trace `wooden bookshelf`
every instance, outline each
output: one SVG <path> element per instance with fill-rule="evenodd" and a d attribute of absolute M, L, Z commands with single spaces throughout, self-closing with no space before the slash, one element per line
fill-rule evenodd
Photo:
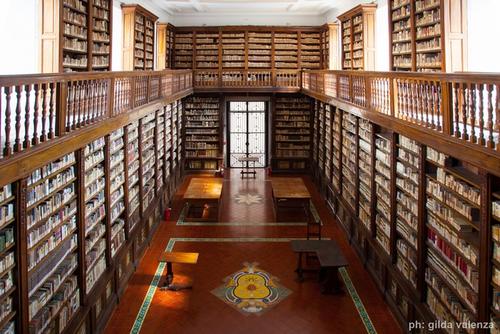
<path fill-rule="evenodd" d="M 185 158 L 185 171 L 207 170 L 216 171 L 220 169 L 222 165 L 222 138 L 221 105 L 219 96 L 193 96 L 184 100 L 185 114 L 185 138 L 184 142 Z"/>
<path fill-rule="evenodd" d="M 320 68 L 323 69 L 329 69 L 330 67 L 330 30 L 331 30 L 329 25 L 326 25 L 322 30 L 320 33 L 320 53 L 321 61 Z"/>
<path fill-rule="evenodd" d="M 16 257 L 16 248 L 19 244 L 18 239 L 19 232 L 16 223 L 16 189 L 14 184 L 8 184 L 0 188 L 0 280 L 2 288 L 0 296 L 1 303 L 0 322 L 0 331 L 7 333 L 15 333 L 19 326 L 19 321 L 15 319 L 19 317 L 19 307 L 17 297 L 15 292 L 19 289 L 19 281 L 17 273 L 19 270 L 18 260 Z M 42 243 L 43 235 L 35 231 L 35 233 L 30 233 L 31 240 L 29 249 L 36 247 L 37 242 Z"/>
<path fill-rule="evenodd" d="M 330 42 L 329 27 L 326 25 L 317 27 L 265 27 L 243 26 L 201 27 L 172 27 L 170 35 L 175 35 L 175 44 L 173 48 L 173 62 L 172 66 L 176 68 L 204 70 L 225 70 L 229 71 L 239 69 L 263 70 L 276 69 L 315 69 L 328 68 Z"/>
<path fill-rule="evenodd" d="M 488 263 L 492 266 L 489 275 L 490 276 L 488 293 L 490 300 L 488 304 L 488 320 L 493 323 L 493 327 L 492 332 L 500 330 L 500 323 L 499 319 L 500 309 L 499 299 L 500 291 L 500 257 L 499 253 L 500 241 L 500 177 L 491 177 L 489 181 L 491 188 L 491 195 L 487 202 L 490 207 L 491 213 L 490 212 L 491 228 L 491 240 L 489 240 L 490 248 L 490 257 Z"/>
<path fill-rule="evenodd" d="M 313 178 L 333 213 L 341 222 L 354 248 L 362 258 L 400 323 L 404 325 L 411 321 L 432 321 L 439 319 L 451 322 L 477 321 L 491 321 L 498 328 L 498 304 L 500 265 L 497 244 L 500 233 L 500 178 L 486 175 L 480 168 L 443 153 L 412 138 L 379 126 L 352 113 L 321 101 L 315 101 L 312 161 Z M 491 259 L 479 260 L 487 251 Z M 486 285 L 483 277 L 491 271 Z M 485 225 L 492 229 L 486 233 L 482 229 Z M 339 151 L 341 159 L 335 158 Z"/>
<path fill-rule="evenodd" d="M 156 186 L 155 187 L 156 176 L 155 178 L 156 170 L 156 150 L 155 146 L 156 142 L 155 137 L 156 126 L 155 113 L 152 113 L 140 120 L 139 142 L 140 170 L 139 168 L 140 180 L 140 198 L 142 199 L 141 206 L 141 212 L 146 212 L 149 208 L 155 196 Z"/>
<path fill-rule="evenodd" d="M 411 286 L 417 289 L 418 255 L 418 240 L 419 218 L 419 199 L 421 196 L 419 186 L 422 155 L 422 149 L 417 142 L 402 135 L 398 135 L 398 142 L 396 146 L 396 214 L 396 234 L 397 238 L 396 243 L 396 263 L 397 267 L 403 276 L 407 279 Z"/>
<path fill-rule="evenodd" d="M 109 153 L 107 155 L 109 158 L 109 172 L 106 176 L 109 184 L 109 218 L 108 222 L 110 234 L 110 247 L 111 257 L 115 258 L 118 252 L 125 243 L 125 222 L 127 221 L 126 212 L 126 201 L 125 194 L 126 182 L 125 171 L 126 167 L 125 162 L 125 153 L 126 145 L 124 136 L 125 132 L 123 128 L 114 131 L 109 135 L 108 140 Z"/>
<path fill-rule="evenodd" d="M 376 4 L 363 4 L 355 7 L 338 17 L 341 23 L 342 57 L 342 70 L 374 70 L 375 66 L 375 16 Z"/>
<path fill-rule="evenodd" d="M 174 38 L 175 34 L 173 25 L 165 23 L 158 23 L 157 26 L 157 63 L 156 70 L 168 69 L 173 67 L 173 56 Z"/>
<path fill-rule="evenodd" d="M 427 260 L 426 264 L 427 302 L 432 313 L 437 316 L 456 321 L 477 321 L 479 284 L 479 224 L 481 197 L 479 175 L 476 175 L 474 169 L 428 146 L 426 155 L 427 237 Z M 441 298 L 443 292 L 454 297 L 452 303 Z M 467 234 L 468 238 L 464 239 L 462 234 Z"/>
<path fill-rule="evenodd" d="M 139 152 L 139 122 L 135 121 L 126 127 L 127 148 L 126 152 L 127 182 L 128 208 L 127 206 L 128 216 L 128 224 L 127 228 L 130 234 L 133 231 L 140 219 L 140 196 L 139 171 L 140 167 Z"/>
<path fill-rule="evenodd" d="M 322 31 L 318 32 L 300 32 L 300 67 L 303 69 L 321 69 L 323 64 L 322 51 L 325 52 L 328 50 L 324 47 L 324 41 L 323 32 Z"/>
<path fill-rule="evenodd" d="M 450 71 L 467 71 L 467 65 L 467 36 L 467 6 L 465 1 L 461 0 L 454 1 L 442 0 L 391 0 L 389 7 L 389 31 L 391 44 L 390 53 L 391 69 L 397 71 L 417 71 L 421 72 Z"/>
<path fill-rule="evenodd" d="M 374 132 L 372 124 L 368 121 L 361 118 L 358 119 L 358 188 L 359 204 L 358 213 L 359 221 L 368 231 L 372 231 L 372 218 L 373 214 L 372 209 L 372 202 L 374 198 L 373 194 L 372 194 L 374 186 L 373 181 L 373 150 Z"/>
<path fill-rule="evenodd" d="M 105 138 L 102 137 L 88 144 L 82 151 L 83 171 L 82 175 L 84 190 L 83 209 L 84 229 L 85 279 L 85 293 L 89 294 L 93 288 L 103 275 L 106 269 L 107 259 L 107 237 L 106 216 L 109 214 L 106 209 L 106 188 L 107 186 L 105 173 L 106 169 Z"/>
<path fill-rule="evenodd" d="M 188 32 L 184 32 L 176 31 L 174 41 L 174 62 L 173 64 L 175 68 L 184 69 L 189 69 L 193 68 L 193 52 L 194 48 L 193 45 L 194 37 L 194 33 L 190 31 Z"/>
<path fill-rule="evenodd" d="M 41 52 L 42 56 L 41 71 L 46 73 L 63 72 L 111 71 L 112 12 L 113 6 L 111 0 L 61 0 L 54 6 L 40 6 L 40 15 L 44 21 L 41 27 Z"/>
<path fill-rule="evenodd" d="M 306 170 L 310 167 L 309 161 L 311 156 L 311 127 L 312 123 L 311 110 L 311 102 L 309 98 L 301 96 L 291 95 L 278 95 L 275 100 L 274 104 L 273 121 L 273 150 L 272 165 L 273 171 L 290 172 L 294 171 L 298 172 Z"/>
<path fill-rule="evenodd" d="M 391 248 L 390 244 L 393 221 L 391 213 L 391 209 L 393 206 L 392 196 L 394 191 L 392 186 L 393 174 L 392 176 L 393 163 L 392 159 L 393 145 L 393 137 L 391 133 L 383 132 L 379 132 L 375 134 L 375 188 L 377 195 L 375 206 L 375 230 L 376 240 L 381 248 L 389 258 L 391 254 Z"/>
<path fill-rule="evenodd" d="M 299 66 L 299 44 L 300 40 L 297 32 L 289 31 L 276 31 L 274 34 L 274 38 L 273 42 L 274 46 L 274 65 L 276 69 L 297 69 Z"/>
<path fill-rule="evenodd" d="M 79 244 L 79 239 L 82 233 L 78 226 L 79 219 L 77 215 L 78 205 L 77 169 L 79 164 L 75 153 L 70 153 L 33 172 L 24 182 L 26 186 L 26 204 L 25 202 L 27 237 L 27 266 L 26 270 L 28 285 L 28 296 L 27 316 L 29 331 L 33 333 L 43 332 L 52 326 L 56 327 L 61 333 L 80 306 L 80 292 L 82 288 L 77 277 L 77 269 L 81 264 L 78 256 Z M 9 309 L 6 303 L 12 303 L 12 298 L 8 297 L 3 301 L 5 309 Z"/>
<path fill-rule="evenodd" d="M 262 32 L 256 31 L 248 31 L 248 49 L 247 53 L 248 63 L 248 69 L 267 69 L 272 67 L 272 32 L 266 31 Z"/>
<path fill-rule="evenodd" d="M 155 46 L 155 24 L 158 17 L 139 5 L 127 5 L 123 4 L 122 7 L 124 27 L 123 52 L 123 64 L 124 70 L 153 70 Z"/>
<path fill-rule="evenodd" d="M 196 52 L 195 67 L 202 69 L 219 69 L 219 39 L 220 35 L 218 29 L 213 31 L 197 32 L 195 40 L 195 48 Z"/>
<path fill-rule="evenodd" d="M 246 50 L 246 33 L 243 31 L 223 31 L 221 36 L 222 58 L 222 69 L 241 69 L 245 68 Z"/>

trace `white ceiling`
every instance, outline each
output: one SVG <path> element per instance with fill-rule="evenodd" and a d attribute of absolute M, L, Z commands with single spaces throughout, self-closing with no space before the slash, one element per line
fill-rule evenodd
<path fill-rule="evenodd" d="M 371 2 L 368 0 L 134 0 L 157 14 L 162 22 L 167 21 L 177 26 L 246 25 L 321 25 L 335 17 L 343 11 L 363 2 Z M 133 2 L 129 0 L 121 0 L 125 2 Z"/>

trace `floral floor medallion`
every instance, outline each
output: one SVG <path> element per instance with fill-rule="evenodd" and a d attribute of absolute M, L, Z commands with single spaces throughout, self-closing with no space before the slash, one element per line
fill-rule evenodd
<path fill-rule="evenodd" d="M 224 279 L 224 284 L 211 291 L 212 293 L 220 299 L 244 314 L 254 314 L 259 315 L 273 307 L 286 298 L 292 291 L 279 284 L 279 279 L 258 267 L 258 263 L 244 263 L 244 268 L 232 274 Z"/>
<path fill-rule="evenodd" d="M 235 196 L 235 199 L 236 203 L 240 204 L 244 204 L 248 205 L 257 204 L 262 202 L 262 196 L 261 196 L 257 194 L 252 194 L 246 193 L 248 194 L 239 194 Z"/>

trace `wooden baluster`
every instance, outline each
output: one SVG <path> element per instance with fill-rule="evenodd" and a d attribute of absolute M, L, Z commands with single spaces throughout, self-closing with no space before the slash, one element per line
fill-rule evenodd
<path fill-rule="evenodd" d="M 469 109 L 470 113 L 471 129 L 471 135 L 470 139 L 472 143 L 477 143 L 476 128 L 476 84 L 472 83 L 469 90 Z"/>
<path fill-rule="evenodd" d="M 49 83 L 50 96 L 49 105 L 49 138 L 51 139 L 55 137 L 54 121 L 55 117 L 55 89 L 55 83 Z"/>
<path fill-rule="evenodd" d="M 34 105 L 34 131 L 32 141 L 32 145 L 36 145 L 39 144 L 38 128 L 39 108 L 39 91 L 40 87 L 39 84 L 34 84 L 34 94 L 35 92 L 34 100 L 35 98 Z"/>
<path fill-rule="evenodd" d="M 30 123 L 31 119 L 30 110 L 30 104 L 31 84 L 24 85 L 25 91 L 26 100 L 25 105 L 25 135 L 24 142 L 23 144 L 24 148 L 29 148 L 31 144 L 29 128 Z"/>
<path fill-rule="evenodd" d="M 11 122 L 11 105 L 10 107 L 11 101 L 12 88 L 10 85 L 9 87 L 5 87 L 4 90 L 6 95 L 5 116 L 5 138 L 4 157 L 7 157 L 11 155 L 12 151 L 10 140 Z"/>
<path fill-rule="evenodd" d="M 91 82 L 87 81 L 83 82 L 84 95 L 85 115 L 85 124 L 90 124 L 92 120 L 92 115 L 93 111 L 92 104 L 92 97 Z"/>
<path fill-rule="evenodd" d="M 437 125 L 437 129 L 442 132 L 443 126 L 443 117 L 444 117 L 442 109 L 442 105 L 443 101 L 442 102 L 443 96 L 442 87 L 442 83 L 439 83 L 436 90 L 436 99 Z M 451 133 L 451 128 L 450 131 Z"/>
<path fill-rule="evenodd" d="M 453 118 L 454 126 L 454 133 L 455 137 L 460 138 L 461 134 L 459 126 L 459 107 L 460 91 L 459 93 L 460 88 L 458 83 L 455 83 L 453 86 L 452 96 L 454 96 L 454 108 L 453 106 L 454 112 Z"/>
<path fill-rule="evenodd" d="M 478 103 L 479 113 L 479 139 L 478 143 L 482 146 L 486 145 L 485 144 L 484 129 L 485 122 L 484 121 L 484 110 L 483 101 L 484 95 L 483 97 L 484 84 L 480 84 L 479 87 L 479 99 Z"/>
<path fill-rule="evenodd" d="M 497 132 L 500 132 L 500 96 L 499 98 L 500 90 L 500 85 L 498 84 L 496 84 L 496 99 L 495 103 L 496 117 L 496 121 L 495 128 Z M 500 151 L 500 138 L 497 137 L 496 150 L 499 151 Z"/>
<path fill-rule="evenodd" d="M 431 111 L 431 125 L 433 129 L 437 129 L 438 128 L 439 116 L 437 113 L 438 109 L 438 105 L 437 100 L 438 102 L 437 95 L 438 86 L 439 84 L 433 80 L 431 88 L 431 100 L 432 98 L 431 104 L 432 102 Z"/>
<path fill-rule="evenodd" d="M 410 94 L 410 86 L 408 81 L 403 81 L 404 93 L 404 102 L 403 107 L 404 105 L 403 114 L 405 115 L 405 119 L 407 120 L 411 120 L 411 116 L 410 101 L 411 103 Z"/>
<path fill-rule="evenodd" d="M 92 96 L 91 94 L 92 108 L 92 123 L 93 123 L 99 118 L 100 114 L 100 100 L 99 83 L 96 81 L 91 81 L 91 88 Z"/>
<path fill-rule="evenodd" d="M 467 96 L 466 92 L 467 88 L 467 84 L 463 83 L 461 91 L 460 89 L 461 102 L 462 120 L 463 126 L 462 135 L 462 139 L 467 140 L 469 139 L 468 128 L 467 130 L 468 121 L 467 123 L 468 116 L 467 109 L 466 96 Z"/>
<path fill-rule="evenodd" d="M 17 85 L 15 88 L 16 94 L 16 100 L 15 121 L 15 135 L 14 148 L 14 152 L 20 152 L 22 149 L 21 141 L 20 137 L 21 123 L 21 100 L 22 90 L 21 85 Z"/>
<path fill-rule="evenodd" d="M 433 84 L 431 81 L 427 82 L 426 83 L 426 93 L 425 91 L 426 99 L 426 122 L 427 126 L 433 129 L 434 125 L 432 119 L 432 88 Z"/>
<path fill-rule="evenodd" d="M 84 124 L 85 120 L 85 111 L 84 106 L 85 108 L 84 101 L 84 93 L 83 82 L 78 80 L 76 88 L 76 93 L 78 97 L 77 101 L 78 111 L 77 118 L 75 121 L 75 127 L 78 128 Z"/>
<path fill-rule="evenodd" d="M 488 93 L 487 97 L 488 107 L 487 125 L 488 137 L 487 146 L 492 149 L 496 147 L 495 146 L 493 135 L 494 124 L 493 117 L 493 98 L 492 94 L 493 90 L 493 85 L 491 84 L 487 84 L 487 89 Z"/>
<path fill-rule="evenodd" d="M 42 142 L 47 140 L 47 132 L 46 127 L 48 103 L 47 98 L 47 84 L 43 82 L 42 87 L 42 129 L 40 141 Z"/>
<path fill-rule="evenodd" d="M 92 104 L 92 98 L 91 83 L 87 81 L 83 82 L 84 95 L 85 115 L 85 124 L 87 124 L 91 123 L 92 119 L 92 111 L 93 113 Z"/>
<path fill-rule="evenodd" d="M 416 103 L 417 99 L 416 94 L 417 96 L 417 83 L 410 81 L 409 80 L 409 85 L 410 93 L 409 97 L 410 101 L 409 100 L 410 106 L 410 116 L 412 120 L 414 123 L 418 123 L 418 112 Z"/>

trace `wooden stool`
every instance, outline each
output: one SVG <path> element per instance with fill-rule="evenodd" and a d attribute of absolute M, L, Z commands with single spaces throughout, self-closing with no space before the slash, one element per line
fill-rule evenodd
<path fill-rule="evenodd" d="M 173 284 L 174 275 L 172 267 L 172 263 L 196 264 L 198 260 L 199 253 L 175 252 L 163 252 L 158 262 L 166 262 L 167 268 L 166 280 L 163 286 L 159 290 L 167 290 L 176 291 L 184 289 L 188 289 L 192 288 L 192 284 L 181 285 L 177 285 Z"/>

